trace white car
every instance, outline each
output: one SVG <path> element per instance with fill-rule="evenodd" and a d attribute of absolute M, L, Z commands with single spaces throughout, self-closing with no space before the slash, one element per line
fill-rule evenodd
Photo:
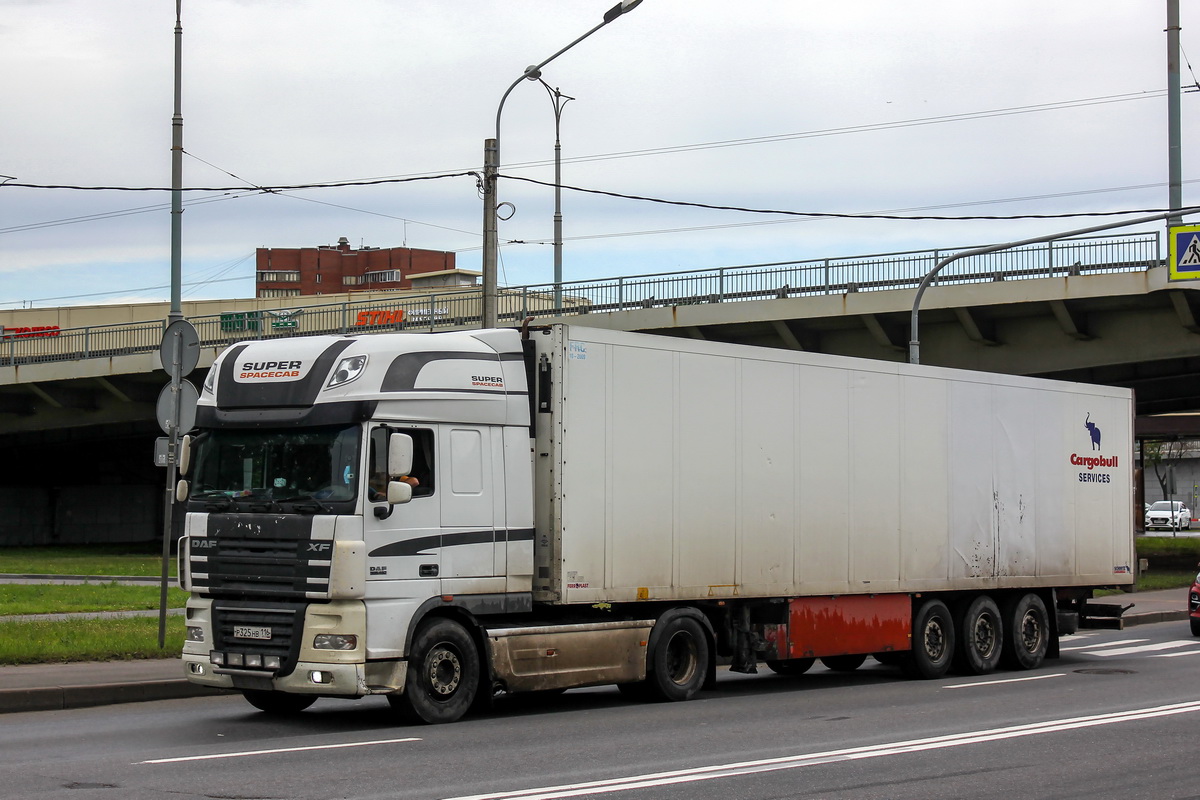
<path fill-rule="evenodd" d="M 1145 517 L 1145 526 L 1147 530 L 1158 528 L 1171 529 L 1191 529 L 1191 512 L 1181 501 L 1159 501 L 1152 504 L 1147 511 Z"/>

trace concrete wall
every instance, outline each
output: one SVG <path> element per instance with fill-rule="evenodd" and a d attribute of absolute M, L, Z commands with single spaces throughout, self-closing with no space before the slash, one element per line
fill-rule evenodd
<path fill-rule="evenodd" d="M 1145 502 L 1150 503 L 1160 500 L 1169 499 L 1182 501 L 1192 510 L 1194 519 L 1200 512 L 1200 461 L 1200 457 L 1180 459 L 1174 462 L 1176 491 L 1173 496 L 1165 496 L 1152 466 L 1148 465 L 1144 468 L 1143 481 Z"/>
<path fill-rule="evenodd" d="M 0 547 L 151 542 L 160 539 L 162 493 L 149 486 L 119 486 L 31 487 L 0 487 Z"/>

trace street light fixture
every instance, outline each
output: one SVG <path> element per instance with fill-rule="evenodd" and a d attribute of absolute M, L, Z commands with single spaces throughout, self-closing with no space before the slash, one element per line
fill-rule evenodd
<path fill-rule="evenodd" d="M 484 149 L 483 192 L 484 197 L 483 242 L 483 264 L 482 326 L 486 328 L 496 327 L 497 322 L 497 299 L 498 239 L 496 210 L 497 204 L 497 175 L 499 164 L 501 115 L 508 96 L 522 80 L 540 80 L 543 67 L 602 28 L 639 5 L 642 0 L 622 0 L 606 12 L 600 23 L 540 63 L 528 67 L 505 91 L 497 108 L 494 138 L 485 140 Z"/>

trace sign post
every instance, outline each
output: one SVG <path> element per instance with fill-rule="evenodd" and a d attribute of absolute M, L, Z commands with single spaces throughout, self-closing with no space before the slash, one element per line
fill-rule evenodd
<path fill-rule="evenodd" d="M 167 434 L 166 463 L 167 472 L 165 495 L 158 642 L 160 650 L 165 646 L 165 636 L 170 546 L 172 538 L 172 517 L 177 469 L 177 450 L 180 436 L 194 426 L 198 393 L 194 386 L 183 378 L 197 366 L 199 357 L 199 337 L 194 325 L 180 318 L 166 328 L 159 352 L 161 365 L 171 378 L 161 392 L 156 407 L 156 415 L 161 428 Z"/>

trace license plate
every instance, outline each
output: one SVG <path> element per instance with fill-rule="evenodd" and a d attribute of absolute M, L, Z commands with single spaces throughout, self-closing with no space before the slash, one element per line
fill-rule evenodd
<path fill-rule="evenodd" d="M 235 626 L 233 632 L 234 638 L 261 640 L 267 640 L 271 639 L 271 628 L 265 627 Z"/>

